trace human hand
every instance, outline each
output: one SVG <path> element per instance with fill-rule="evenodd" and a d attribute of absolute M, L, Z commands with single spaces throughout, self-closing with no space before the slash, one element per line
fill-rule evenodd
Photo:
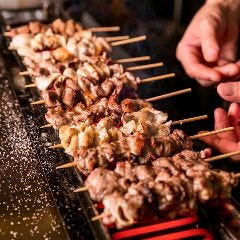
<path fill-rule="evenodd" d="M 182 39 L 178 45 L 176 53 L 177 58 L 182 64 L 185 70 L 190 77 L 194 78 L 203 86 L 208 86 L 223 81 L 229 80 L 234 81 L 240 78 L 240 62 L 236 62 L 237 46 L 240 24 L 240 0 L 208 0 L 202 8 L 198 11 L 189 25 Z"/>
<path fill-rule="evenodd" d="M 228 82 L 219 84 L 217 88 L 218 94 L 224 99 L 231 102 L 240 103 L 240 82 L 238 81 L 236 82 Z"/>
<path fill-rule="evenodd" d="M 228 113 L 224 110 L 221 108 L 217 108 L 214 113 L 215 123 L 215 130 L 232 126 L 234 127 L 234 131 L 231 131 L 218 134 L 202 138 L 200 138 L 210 146 L 216 149 L 220 152 L 223 153 L 227 153 L 236 151 L 240 150 L 240 105 L 236 104 L 237 103 L 232 103 L 229 108 Z M 237 156 L 232 157 L 232 160 L 240 161 L 240 157 L 239 155 Z"/>

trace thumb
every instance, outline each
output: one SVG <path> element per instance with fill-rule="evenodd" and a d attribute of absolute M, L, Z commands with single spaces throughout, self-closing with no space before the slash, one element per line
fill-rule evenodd
<path fill-rule="evenodd" d="M 217 90 L 218 94 L 224 99 L 228 101 L 233 102 L 240 103 L 240 82 L 229 82 L 225 83 L 222 83 L 218 85 Z"/>
<path fill-rule="evenodd" d="M 217 39 L 218 28 L 218 24 L 217 20 L 214 19 L 209 17 L 202 20 L 200 24 L 200 38 L 202 51 L 204 58 L 207 62 L 214 62 L 218 60 L 219 55 L 219 51 L 220 51 Z"/>

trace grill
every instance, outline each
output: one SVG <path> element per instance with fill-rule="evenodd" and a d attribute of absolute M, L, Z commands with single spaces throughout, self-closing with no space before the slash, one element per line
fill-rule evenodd
<path fill-rule="evenodd" d="M 69 157 L 61 150 L 48 150 L 47 146 L 59 141 L 56 132 L 52 129 L 41 130 L 40 126 L 45 124 L 44 115 L 45 111 L 44 107 L 30 107 L 29 102 L 33 100 L 38 100 L 37 90 L 23 90 L 21 83 L 31 83 L 30 78 L 26 77 L 19 79 L 17 72 L 25 70 L 20 58 L 16 53 L 7 50 L 5 39 L 1 38 L 0 74 L 1 112 L 0 117 L 3 131 L 1 135 L 1 164 L 5 167 L 1 168 L 2 174 L 1 190 L 6 199 L 0 203 L 0 209 L 3 216 L 2 223 L 7 222 L 11 219 L 10 225 L 14 227 L 2 229 L 1 234 L 23 238 L 30 235 L 34 238 L 57 239 L 146 239 L 150 240 L 179 239 L 211 239 L 220 237 L 224 239 L 239 239 L 240 233 L 238 202 L 231 200 L 211 205 L 200 209 L 199 216 L 191 216 L 181 219 L 166 221 L 162 219 L 145 219 L 144 223 L 139 223 L 128 229 L 124 229 L 120 231 L 113 228 L 108 229 L 99 222 L 92 222 L 91 218 L 95 215 L 99 206 L 94 206 L 87 193 L 76 194 L 72 192 L 78 185 L 83 185 L 83 179 L 76 169 L 56 170 L 54 166 L 69 162 Z M 6 177 L 12 169 L 20 176 L 19 183 L 10 178 Z M 127 57 L 127 52 L 120 50 L 115 52 L 116 57 Z M 4 32 L 5 23 L 1 19 L 1 28 Z M 217 210 L 219 214 L 210 217 Z M 143 71 L 139 76 L 147 76 Z M 30 201 L 37 201 L 33 206 Z M 12 138 L 13 132 L 17 137 Z M 226 221 L 226 217 L 232 221 Z M 19 196 L 19 192 L 24 195 Z"/>

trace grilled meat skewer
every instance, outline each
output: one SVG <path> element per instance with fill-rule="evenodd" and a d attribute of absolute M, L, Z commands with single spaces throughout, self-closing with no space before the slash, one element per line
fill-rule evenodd
<path fill-rule="evenodd" d="M 124 95 L 121 93 L 126 93 L 124 98 L 131 97 L 131 96 L 136 97 L 135 91 L 140 80 L 136 78 L 131 74 L 127 72 L 119 76 L 121 72 L 117 72 L 115 73 L 109 68 L 111 75 L 107 76 L 103 72 L 103 76 L 99 76 L 97 72 L 94 72 L 95 78 L 89 76 L 93 76 L 93 73 L 91 75 L 84 69 L 88 69 L 83 67 L 77 71 L 77 79 L 72 79 L 68 77 L 59 76 L 58 78 L 51 78 L 52 82 L 49 84 L 53 87 L 42 91 L 41 95 L 43 100 L 45 100 L 45 104 L 49 107 L 55 107 L 61 105 L 65 105 L 68 107 L 74 107 L 78 103 L 82 102 L 84 105 L 89 106 L 97 101 L 102 98 L 108 98 L 112 95 Z M 89 65 L 85 64 L 88 67 L 93 71 L 96 69 Z M 118 67 L 113 65 L 113 68 L 118 68 Z M 70 68 L 68 74 L 71 75 Z M 50 82 L 48 77 L 47 82 Z"/>
<path fill-rule="evenodd" d="M 117 228 L 122 228 L 131 225 L 145 215 L 149 214 L 149 212 L 164 218 L 173 218 L 196 212 L 198 204 L 206 203 L 208 200 L 219 198 L 230 198 L 232 187 L 236 186 L 238 180 L 233 173 L 229 173 L 219 170 L 212 170 L 209 164 L 202 160 L 210 154 L 207 149 L 198 153 L 187 150 L 175 155 L 171 158 L 165 157 L 156 160 L 153 165 L 145 165 L 135 166 L 127 162 L 118 163 L 113 171 L 101 168 L 95 169 L 86 179 L 85 184 L 93 200 L 99 202 L 103 202 L 105 215 L 102 220 L 106 224 L 115 224 Z"/>
<path fill-rule="evenodd" d="M 180 130 L 174 130 L 173 133 L 166 136 L 159 135 L 145 137 L 143 134 L 137 133 L 131 136 L 123 138 L 121 140 L 109 143 L 105 143 L 95 148 L 90 148 L 88 149 L 84 147 L 79 148 L 74 154 L 74 160 L 77 164 L 78 169 L 83 173 L 87 175 L 94 169 L 98 167 L 110 168 L 115 166 L 117 162 L 129 161 L 135 164 L 143 164 L 150 163 L 159 157 L 164 156 L 171 156 L 178 152 L 183 150 L 192 148 L 192 141 Z"/>
<path fill-rule="evenodd" d="M 89 125 L 97 122 L 101 119 L 107 116 L 111 116 L 114 119 L 120 119 L 123 114 L 126 113 L 135 112 L 143 108 L 147 107 L 151 107 L 151 104 L 140 99 L 125 99 L 121 101 L 118 96 L 112 96 L 108 99 L 104 97 L 95 103 L 87 107 L 83 103 L 78 103 L 75 107 L 66 109 L 62 106 L 54 107 L 48 109 L 45 115 L 46 120 L 55 128 L 58 129 L 62 126 L 67 125 L 75 125 L 79 123 L 84 122 Z"/>
<path fill-rule="evenodd" d="M 71 37 L 67 39 L 63 36 L 58 34 L 54 34 L 50 29 L 43 34 L 39 33 L 34 36 L 27 34 L 20 34 L 13 37 L 9 45 L 9 49 L 16 50 L 21 57 L 27 57 L 35 61 L 41 59 L 41 60 L 46 59 L 45 55 L 48 55 L 48 59 L 52 58 L 58 61 L 69 59 L 71 57 L 76 57 L 82 61 L 84 61 L 86 56 L 98 56 L 106 52 L 111 52 L 111 47 L 105 39 L 101 37 L 92 36 L 91 32 L 87 32 L 75 33 L 78 34 L 74 37 Z M 44 56 L 41 56 L 40 51 L 44 53 Z"/>
<path fill-rule="evenodd" d="M 61 146 L 65 149 L 66 153 L 72 155 L 78 148 L 83 147 L 89 148 L 92 147 L 96 147 L 104 143 L 116 141 L 121 139 L 124 137 L 133 135 L 138 132 L 143 134 L 146 136 L 162 135 L 167 136 L 170 132 L 170 127 L 169 129 L 170 122 L 166 123 L 167 119 L 167 115 L 160 111 L 154 110 L 156 109 L 146 107 L 137 112 L 126 113 L 122 116 L 120 121 L 111 117 L 107 117 L 103 118 L 95 125 L 90 125 L 83 122 L 76 125 L 65 125 L 59 129 L 59 137 L 61 141 Z"/>
<path fill-rule="evenodd" d="M 19 34 L 28 34 L 33 36 L 39 33 L 44 33 L 50 30 L 55 34 L 59 34 L 65 37 L 65 38 L 74 36 L 76 33 L 89 32 L 104 32 L 115 31 L 119 31 L 119 27 L 116 26 L 112 27 L 103 27 L 91 28 L 87 30 L 83 29 L 82 25 L 78 23 L 71 19 L 64 21 L 59 18 L 58 18 L 53 21 L 53 22 L 49 24 L 45 24 L 38 21 L 29 22 L 27 25 L 24 25 L 19 27 L 13 28 L 5 34 L 6 36 L 13 37 Z"/>
<path fill-rule="evenodd" d="M 65 22 L 58 18 L 59 19 L 54 20 L 51 24 L 44 24 L 38 21 L 30 22 L 26 25 L 21 26 L 16 28 L 12 28 L 8 33 L 8 37 L 13 37 L 20 34 L 29 34 L 33 36 L 39 33 L 44 33 L 50 29 L 56 34 L 66 35 L 69 36 L 73 36 L 75 32 L 78 32 L 83 30 L 82 26 L 78 23 L 77 23 L 70 19 Z"/>

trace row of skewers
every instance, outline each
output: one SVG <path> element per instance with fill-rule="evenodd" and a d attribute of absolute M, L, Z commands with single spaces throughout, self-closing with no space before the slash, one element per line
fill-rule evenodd
<path fill-rule="evenodd" d="M 43 100 L 32 103 L 31 105 L 44 104 L 48 107 L 45 116 L 49 124 L 43 127 L 53 127 L 58 130 L 61 143 L 50 148 L 61 147 L 74 158 L 73 162 L 61 166 L 57 168 L 77 167 L 86 178 L 85 187 L 76 189 L 76 192 L 88 191 L 93 201 L 104 204 L 103 213 L 92 220 L 102 219 L 105 224 L 114 224 L 118 228 L 129 226 L 142 219 L 148 214 L 156 216 L 171 218 L 195 212 L 198 204 L 204 203 L 214 198 L 228 198 L 231 193 L 231 188 L 237 184 L 238 175 L 218 170 L 212 170 L 207 161 L 213 160 L 208 149 L 198 152 L 192 150 L 192 140 L 207 135 L 216 134 L 216 131 L 192 136 L 188 136 L 180 130 L 171 130 L 172 126 L 180 122 L 203 119 L 207 116 L 173 122 L 168 120 L 167 114 L 153 108 L 149 102 L 192 91 L 188 89 L 144 100 L 139 99 L 136 92 L 139 83 L 173 77 L 174 73 L 142 80 L 133 76 L 129 71 L 161 66 L 162 63 L 150 64 L 131 68 L 126 72 L 120 62 L 128 62 L 132 59 L 114 61 L 109 58 L 108 54 L 113 46 L 144 40 L 146 36 L 131 39 L 112 42 L 113 39 L 124 39 L 129 36 L 118 36 L 118 38 L 103 38 L 94 36 L 91 32 L 105 30 L 96 28 L 85 30 L 78 24 L 71 20 L 65 21 L 58 19 L 47 25 L 38 22 L 34 22 L 22 27 L 11 30 L 4 35 L 11 36 L 10 50 L 16 50 L 22 58 L 27 70 L 20 75 L 31 75 L 33 83 L 25 87 L 37 87 Z M 232 128 L 218 130 L 220 132 L 232 130 Z M 235 155 L 240 152 L 229 153 Z M 112 29 L 117 31 L 117 26 Z"/>

